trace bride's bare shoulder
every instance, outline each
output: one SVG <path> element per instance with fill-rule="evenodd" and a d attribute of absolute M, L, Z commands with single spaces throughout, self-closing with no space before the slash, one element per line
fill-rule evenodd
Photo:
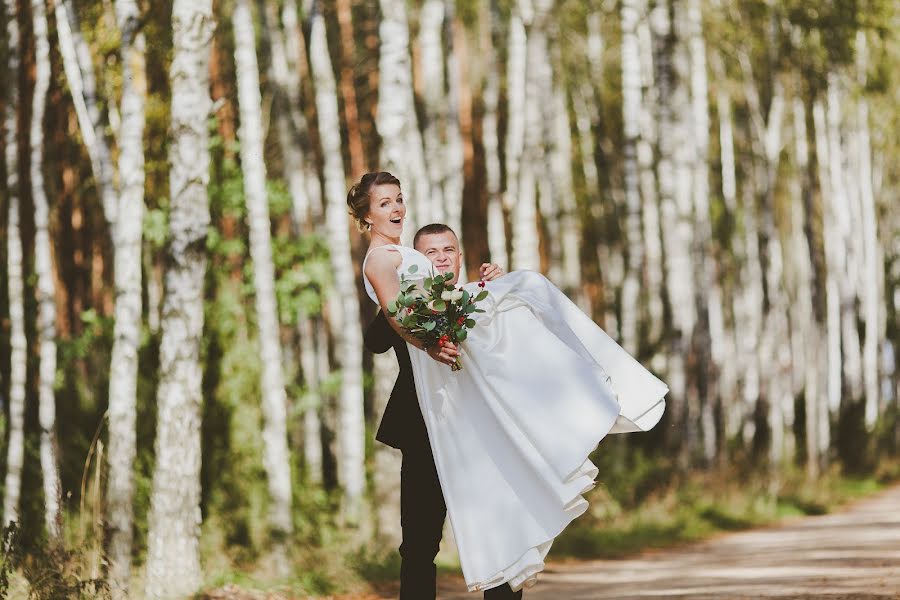
<path fill-rule="evenodd" d="M 388 270 L 395 270 L 402 263 L 402 255 L 396 247 L 387 245 L 370 248 L 366 257 L 364 270 L 367 275 L 371 275 Z"/>

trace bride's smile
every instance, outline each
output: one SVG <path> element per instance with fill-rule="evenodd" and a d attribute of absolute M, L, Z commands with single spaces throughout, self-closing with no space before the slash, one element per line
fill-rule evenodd
<path fill-rule="evenodd" d="M 368 214 L 364 218 L 374 239 L 381 238 L 391 243 L 397 243 L 402 232 L 406 213 L 406 208 L 400 187 L 394 184 L 386 183 L 371 186 L 370 199 Z"/>

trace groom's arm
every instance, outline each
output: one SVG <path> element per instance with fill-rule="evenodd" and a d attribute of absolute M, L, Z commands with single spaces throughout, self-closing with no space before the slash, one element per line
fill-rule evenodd
<path fill-rule="evenodd" d="M 373 320 L 367 327 L 364 334 L 364 344 L 367 349 L 372 352 L 378 354 L 384 353 L 392 347 L 397 338 L 397 334 L 388 322 L 386 317 L 383 311 L 379 311 Z"/>

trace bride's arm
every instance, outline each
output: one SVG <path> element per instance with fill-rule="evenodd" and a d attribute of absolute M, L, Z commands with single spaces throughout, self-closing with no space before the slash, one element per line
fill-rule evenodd
<path fill-rule="evenodd" d="M 386 310 L 387 304 L 396 299 L 400 291 L 400 283 L 396 270 L 401 259 L 396 252 L 380 252 L 370 256 L 365 268 L 365 274 L 374 289 L 387 321 L 400 337 L 417 348 L 426 352 L 434 359 L 449 365 L 453 363 L 458 355 L 456 347 L 452 343 L 441 347 L 436 345 L 426 349 L 423 342 L 401 327 L 397 320 L 388 316 Z"/>

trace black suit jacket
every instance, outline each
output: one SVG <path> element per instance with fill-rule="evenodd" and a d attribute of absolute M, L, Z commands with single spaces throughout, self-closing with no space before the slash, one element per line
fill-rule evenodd
<path fill-rule="evenodd" d="M 427 432 L 417 398 L 413 374 L 407 344 L 391 326 L 383 312 L 379 311 L 364 333 L 364 343 L 367 349 L 374 353 L 381 354 L 394 347 L 400 370 L 376 434 L 376 440 L 402 450 L 412 447 L 420 447 L 428 444 Z"/>

